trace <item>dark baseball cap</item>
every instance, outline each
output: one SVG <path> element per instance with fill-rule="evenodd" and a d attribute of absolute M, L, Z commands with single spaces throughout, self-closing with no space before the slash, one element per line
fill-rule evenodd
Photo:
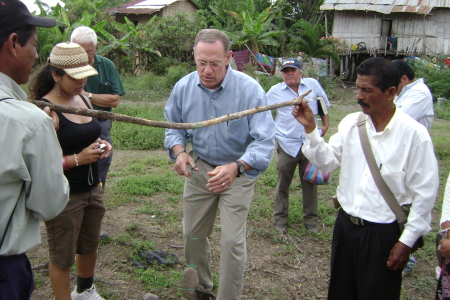
<path fill-rule="evenodd" d="M 285 60 L 281 68 L 281 72 L 284 68 L 290 67 L 288 68 L 296 68 L 301 70 L 302 68 L 302 66 L 300 62 L 296 59 L 292 58 L 289 58 Z"/>
<path fill-rule="evenodd" d="M 57 24 L 55 19 L 35 16 L 32 15 L 24 3 L 18 0 L 2 0 L 0 3 L 0 36 L 5 36 L 11 34 L 17 30 L 29 25 L 40 27 L 53 27 Z"/>

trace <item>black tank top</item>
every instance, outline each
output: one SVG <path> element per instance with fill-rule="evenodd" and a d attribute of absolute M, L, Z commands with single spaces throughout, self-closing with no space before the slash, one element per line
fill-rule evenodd
<path fill-rule="evenodd" d="M 72 155 L 80 152 L 85 148 L 95 142 L 100 135 L 101 127 L 96 118 L 92 118 L 90 122 L 81 124 L 72 122 L 64 116 L 61 112 L 57 112 L 59 119 L 59 129 L 57 132 L 57 136 L 64 155 Z M 81 165 L 64 172 L 70 186 L 70 193 L 78 193 L 90 191 L 93 188 L 99 183 L 98 164 L 95 162 L 87 165 Z M 90 106 L 82 95 L 80 96 L 88 108 L 90 108 Z M 44 98 L 40 100 L 51 102 Z"/>

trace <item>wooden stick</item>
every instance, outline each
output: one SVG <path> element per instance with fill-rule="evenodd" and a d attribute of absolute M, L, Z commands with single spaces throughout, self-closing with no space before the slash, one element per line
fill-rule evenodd
<path fill-rule="evenodd" d="M 110 112 L 71 107 L 72 106 L 57 105 L 48 102 L 36 100 L 30 100 L 30 102 L 41 108 L 48 107 L 53 111 L 56 111 L 64 113 L 74 114 L 98 118 L 109 119 L 114 121 L 118 121 L 154 127 L 178 129 L 193 129 L 210 126 L 254 114 L 287 106 L 300 104 L 304 97 L 312 91 L 309 90 L 293 100 L 273 104 L 260 107 L 256 107 L 251 109 L 222 116 L 217 118 L 195 123 L 178 123 L 150 120 L 118 114 Z"/>

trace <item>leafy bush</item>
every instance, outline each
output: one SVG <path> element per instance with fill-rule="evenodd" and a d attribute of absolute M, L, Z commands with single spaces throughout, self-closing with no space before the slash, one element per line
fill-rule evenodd
<path fill-rule="evenodd" d="M 198 15 L 195 20 L 188 20 L 186 14 L 181 13 L 170 17 L 158 18 L 150 24 L 142 25 L 138 25 L 136 28 L 141 34 L 143 41 L 161 54 L 161 58 L 157 58 L 150 60 L 149 69 L 160 75 L 166 73 L 166 69 L 170 66 L 177 65 L 181 62 L 193 62 L 193 46 L 195 37 L 198 32 L 205 27 L 205 22 L 203 18 Z"/>
<path fill-rule="evenodd" d="M 165 78 L 165 86 L 168 88 L 172 88 L 176 83 L 178 81 L 183 77 L 189 73 L 188 69 L 186 65 L 187 64 L 183 64 L 179 66 L 172 66 L 168 68 L 167 74 Z"/>
<path fill-rule="evenodd" d="M 445 101 L 441 103 L 441 106 L 438 106 L 437 103 L 434 107 L 435 118 L 438 119 L 450 120 L 450 102 L 446 101 Z"/>
<path fill-rule="evenodd" d="M 180 63 L 179 59 L 172 58 L 165 56 L 167 57 L 158 57 L 151 60 L 149 64 L 149 69 L 156 74 L 161 76 L 167 74 L 168 71 L 171 66 L 179 65 Z"/>
<path fill-rule="evenodd" d="M 425 82 L 430 89 L 432 93 L 434 101 L 437 101 L 438 98 L 443 98 L 450 99 L 450 85 L 448 84 L 450 81 L 450 69 L 444 65 L 435 65 L 432 61 L 424 60 L 414 60 L 412 64 L 415 71 L 415 78 L 424 78 Z"/>

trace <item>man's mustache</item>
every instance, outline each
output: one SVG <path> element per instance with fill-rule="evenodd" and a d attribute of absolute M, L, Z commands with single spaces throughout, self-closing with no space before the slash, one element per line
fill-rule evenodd
<path fill-rule="evenodd" d="M 369 107 L 370 107 L 370 105 L 366 103 L 361 100 L 358 100 L 357 103 L 362 106 Z"/>

